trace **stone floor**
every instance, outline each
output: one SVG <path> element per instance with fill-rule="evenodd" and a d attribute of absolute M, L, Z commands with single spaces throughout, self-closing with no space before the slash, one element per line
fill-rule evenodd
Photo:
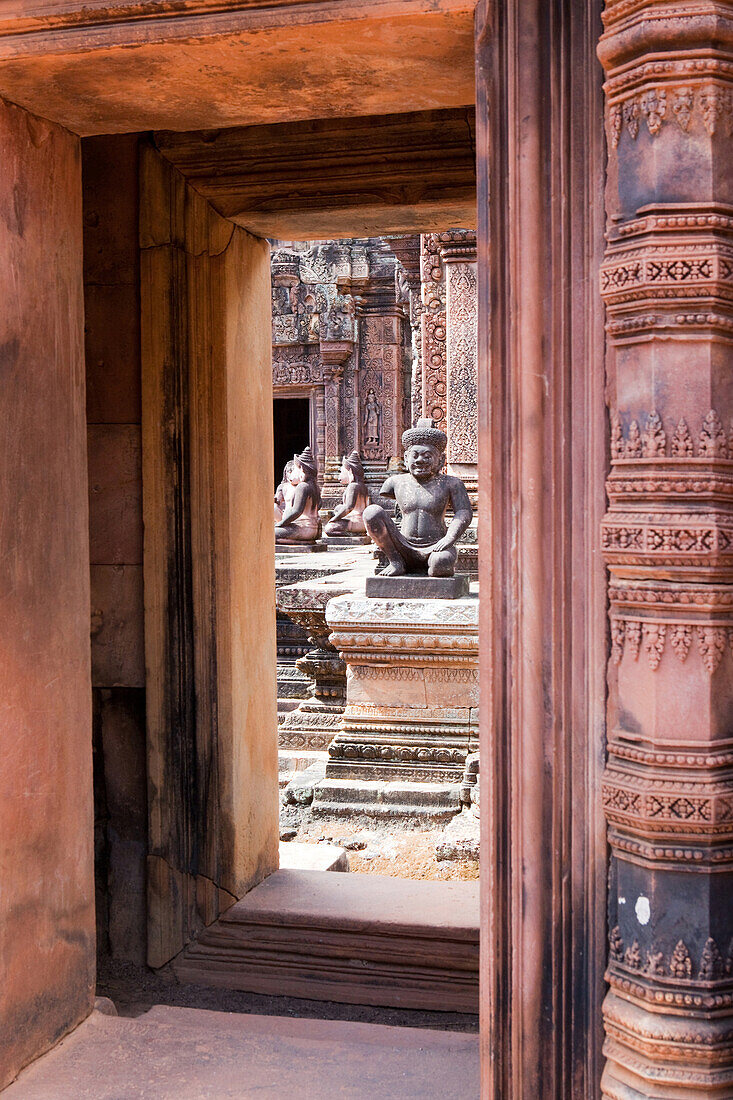
<path fill-rule="evenodd" d="M 347 1022 L 242 1015 L 157 1005 L 135 1020 L 96 1012 L 57 1047 L 26 1070 L 3 1094 L 3 1100 L 247 1100 L 276 1100 L 294 1096 L 301 1100 L 431 1100 L 479 1100 L 478 1038 L 473 1035 Z"/>

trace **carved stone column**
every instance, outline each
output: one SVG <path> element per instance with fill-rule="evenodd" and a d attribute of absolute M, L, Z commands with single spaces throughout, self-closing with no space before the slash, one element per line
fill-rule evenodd
<path fill-rule="evenodd" d="M 342 340 L 325 342 L 321 340 L 321 358 L 324 368 L 324 447 L 323 470 L 323 507 L 333 507 L 340 501 L 342 493 L 338 478 L 342 455 L 345 449 L 341 431 L 342 419 L 342 396 L 344 376 L 344 364 L 352 353 L 354 346 L 353 341 Z"/>
<path fill-rule="evenodd" d="M 422 417 L 432 417 L 437 426 L 446 431 L 447 365 L 446 334 L 446 281 L 440 246 L 440 234 L 433 233 L 421 235 L 421 267 L 423 312 L 421 318 L 422 368 Z"/>
<path fill-rule="evenodd" d="M 447 430 L 448 437 L 447 456 L 450 472 L 465 480 L 475 508 L 477 502 L 478 472 L 477 348 L 478 332 L 477 270 L 476 234 L 465 230 L 441 235 L 441 252 L 446 278 L 446 338 Z"/>
<path fill-rule="evenodd" d="M 603 1096 L 610 1100 L 647 1097 L 729 1097 L 733 1095 L 733 353 L 733 12 L 730 5 L 707 0 L 689 6 L 608 0 L 600 55 L 607 73 L 608 241 L 601 286 L 607 309 L 607 391 L 611 420 L 611 469 L 602 543 L 608 568 L 612 649 L 608 679 L 608 760 L 603 793 L 612 857 L 609 897 L 610 941 Z"/>
<path fill-rule="evenodd" d="M 409 416 L 413 425 L 423 414 L 422 395 L 423 389 L 422 346 L 421 319 L 423 308 L 421 288 L 421 237 L 416 235 L 389 239 L 388 244 L 401 265 L 401 272 L 398 268 L 397 277 L 398 301 L 404 301 L 409 311 L 412 356 Z"/>

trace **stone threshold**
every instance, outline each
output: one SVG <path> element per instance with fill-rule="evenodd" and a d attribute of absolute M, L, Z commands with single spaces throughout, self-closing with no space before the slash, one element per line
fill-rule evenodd
<path fill-rule="evenodd" d="M 415 881 L 379 875 L 332 874 L 315 871 L 277 870 L 213 923 L 174 960 L 173 968 L 179 980 L 258 993 L 276 994 L 345 1003 L 472 1013 L 478 1011 L 479 909 L 478 882 Z"/>

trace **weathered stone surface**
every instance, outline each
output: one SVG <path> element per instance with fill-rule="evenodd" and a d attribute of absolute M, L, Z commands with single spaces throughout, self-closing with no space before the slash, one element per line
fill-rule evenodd
<path fill-rule="evenodd" d="M 600 1092 L 611 1100 L 622 1091 L 640 1097 L 733 1094 L 733 780 L 731 747 L 733 604 L 733 479 L 730 425 L 732 417 L 733 245 L 731 127 L 733 123 L 733 42 L 715 29 L 715 4 L 686 8 L 671 18 L 663 6 L 648 0 L 637 9 L 642 34 L 632 37 L 616 5 L 608 3 L 600 53 L 605 66 L 609 152 L 607 211 L 610 228 L 601 276 L 608 330 L 607 371 L 611 463 L 601 541 L 609 576 L 611 654 L 608 667 L 607 762 L 602 791 L 612 857 L 609 879 L 609 993 L 604 1004 L 607 1061 Z M 669 77 L 661 85 L 651 73 L 650 57 Z"/>
<path fill-rule="evenodd" d="M 148 863 L 148 962 L 162 966 L 208 921 L 278 864 L 278 829 L 274 593 L 275 580 L 271 501 L 273 470 L 262 454 L 272 454 L 269 300 L 270 296 L 269 245 L 219 218 L 152 149 L 146 146 L 142 160 L 141 261 L 142 281 L 144 514 L 147 534 L 145 580 L 150 857 Z"/>
<path fill-rule="evenodd" d="M 280 720 L 278 731 L 279 743 L 282 747 L 295 748 L 326 749 L 337 730 L 344 707 L 346 687 L 346 667 L 329 640 L 329 630 L 326 620 L 326 606 L 334 596 L 353 592 L 364 584 L 358 570 L 346 570 L 326 578 L 310 580 L 278 588 L 276 596 L 277 609 L 307 631 L 310 649 L 296 661 L 297 669 L 308 677 L 312 685 L 306 697 Z"/>
<path fill-rule="evenodd" d="M 379 221 L 379 232 L 418 232 L 450 225 L 473 224 L 475 217 L 475 157 L 473 147 L 473 109 L 469 108 L 369 117 L 327 119 L 265 127 L 258 126 L 201 133 L 156 133 L 157 147 L 222 214 L 253 232 L 283 241 L 309 239 L 342 241 L 357 232 L 363 237 L 372 235 L 370 223 Z M 394 174 L 398 162 L 401 179 L 410 176 L 409 186 L 398 185 Z M 299 169 L 294 178 L 291 168 L 296 161 Z"/>
<path fill-rule="evenodd" d="M 450 822 L 460 810 L 460 792 L 457 784 L 425 781 L 416 782 L 384 781 L 361 776 L 356 779 L 327 777 L 315 787 L 311 812 L 312 818 L 341 819 L 391 827 L 396 823 L 403 828 L 432 827 Z"/>
<path fill-rule="evenodd" d="M 306 870 L 324 872 L 349 872 L 348 858 L 345 849 L 331 844 L 322 844 L 301 843 L 294 841 L 280 844 L 280 870 Z"/>
<path fill-rule="evenodd" d="M 478 1100 L 478 1040 L 474 1034 L 337 1021 L 230 1013 L 157 1005 L 136 1019 L 96 1014 L 58 1048 L 25 1073 L 8 1091 L 7 1100 L 112 1100 L 132 1095 L 163 1099 L 192 1097 L 231 1098 L 251 1094 L 265 1098 L 276 1094 L 306 1097 L 358 1097 L 366 1086 L 374 1097 L 418 1100 L 439 1096 L 443 1100 Z"/>
<path fill-rule="evenodd" d="M 452 819 L 446 827 L 436 845 L 436 860 L 441 861 L 478 861 L 480 853 L 480 823 L 478 817 L 469 811 L 465 810 Z"/>
<path fill-rule="evenodd" d="M 98 887 L 104 892 L 103 905 L 97 907 L 98 941 L 102 932 L 106 941 L 102 946 L 112 957 L 144 965 L 146 960 L 146 924 L 147 790 L 144 691 L 137 689 L 102 689 L 94 692 L 95 786 L 98 790 L 96 818 L 102 850 L 97 869 Z"/>
<path fill-rule="evenodd" d="M 314 795 L 314 790 L 318 783 L 325 777 L 326 767 L 326 759 L 322 758 L 311 763 L 302 771 L 297 772 L 287 784 L 283 793 L 283 799 L 285 803 L 304 805 L 312 803 Z"/>
<path fill-rule="evenodd" d="M 308 246 L 300 241 L 276 248 L 271 257 L 272 283 L 273 386 L 276 397 L 298 397 L 310 401 L 310 441 L 319 458 L 324 509 L 339 508 L 344 490 L 339 476 L 344 452 L 359 452 L 362 465 L 359 475 L 376 495 L 389 459 L 398 452 L 400 436 L 410 420 L 403 398 L 407 385 L 407 361 L 410 333 L 400 282 L 401 268 L 383 238 L 352 237 Z M 363 492 L 359 501 L 360 513 L 368 502 Z M 347 525 L 337 523 L 336 535 Z M 363 524 L 349 526 L 363 532 Z"/>
<path fill-rule="evenodd" d="M 450 577 L 405 576 L 385 577 L 379 575 L 366 578 L 366 595 L 370 597 L 393 599 L 418 599 L 422 600 L 439 599 L 457 599 L 469 596 L 469 576 L 458 574 Z"/>
<path fill-rule="evenodd" d="M 83 313 L 80 149 L 73 135 L 0 100 L 0 144 L 3 160 L 0 182 L 0 551 L 2 563 L 0 590 L 0 724 L 3 748 L 2 785 L 0 792 L 0 970 L 0 1088 L 12 1079 L 22 1066 L 48 1048 L 92 1010 L 95 960 L 87 475 L 83 350 Z"/>
<path fill-rule="evenodd" d="M 327 551 L 328 547 L 325 540 L 320 540 L 310 543 L 301 543 L 289 545 L 281 542 L 277 542 L 277 555 L 304 554 L 308 554 Z"/>
<path fill-rule="evenodd" d="M 90 424 L 139 424 L 141 420 L 140 332 L 139 287 L 135 284 L 104 285 L 91 283 L 85 270 L 85 336 L 87 391 L 87 419 Z M 132 228 L 132 243 L 137 256 L 137 220 Z M 90 163 L 91 153 L 87 151 L 84 162 Z M 87 194 L 91 186 L 87 183 Z"/>
<path fill-rule="evenodd" d="M 0 93 L 82 134 L 129 133 L 159 129 L 193 130 L 340 116 L 364 116 L 461 107 L 474 102 L 473 27 L 474 0 L 442 0 L 439 6 L 402 0 L 375 7 L 356 0 L 338 0 L 314 11 L 292 4 L 228 3 L 215 14 L 201 1 L 182 9 L 170 0 L 146 0 L 138 10 L 142 18 L 120 19 L 119 7 L 107 0 L 94 6 L 75 0 L 67 0 L 30 15 L 24 4 L 13 3 L 0 16 Z M 45 52 L 26 54 L 21 42 L 31 31 L 44 40 Z M 405 188 L 398 175 L 395 186 Z"/>
<path fill-rule="evenodd" d="M 142 564 L 143 543 L 141 429 L 137 424 L 95 424 L 88 427 L 89 507 L 90 517 L 90 560 L 94 565 Z"/>
<path fill-rule="evenodd" d="M 145 684 L 145 645 L 143 611 L 143 565 L 91 565 L 91 628 L 92 682 L 95 687 L 132 687 L 143 688 Z"/>

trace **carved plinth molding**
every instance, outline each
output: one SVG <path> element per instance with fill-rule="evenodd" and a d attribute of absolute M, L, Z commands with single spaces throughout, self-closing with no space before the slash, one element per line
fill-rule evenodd
<path fill-rule="evenodd" d="M 605 1013 L 607 1063 L 602 1088 L 604 1098 L 733 1096 L 733 687 L 733 344 L 733 206 L 729 203 L 733 125 L 733 7 L 715 0 L 686 5 L 653 0 L 610 0 L 599 53 L 606 69 L 606 127 L 609 146 L 608 235 L 600 282 L 607 313 L 611 469 L 607 482 L 609 507 L 602 525 L 602 548 L 609 571 L 610 630 L 608 756 L 602 792 L 612 856 L 609 903 L 610 936 Z"/>
<path fill-rule="evenodd" d="M 327 778 L 404 779 L 414 782 L 460 781 L 467 754 L 476 749 L 478 733 L 478 605 L 476 600 L 398 600 L 374 599 L 357 596 L 335 598 L 326 608 L 331 644 L 337 648 L 347 665 L 347 700 L 339 730 L 330 746 Z"/>

